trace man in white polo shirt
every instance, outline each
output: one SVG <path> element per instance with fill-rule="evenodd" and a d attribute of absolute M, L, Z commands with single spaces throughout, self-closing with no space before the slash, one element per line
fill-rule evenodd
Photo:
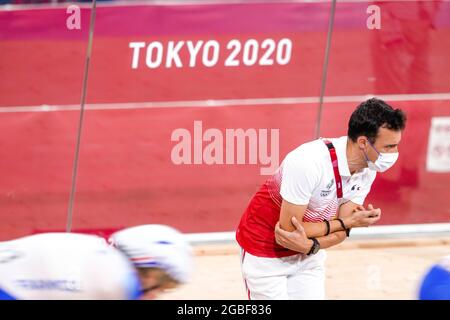
<path fill-rule="evenodd" d="M 266 181 L 252 199 L 242 217 L 236 233 L 236 238 L 241 247 L 241 264 L 243 277 L 249 299 L 325 299 L 325 265 L 326 253 L 323 249 L 339 244 L 348 236 L 351 228 L 366 227 L 375 223 L 380 219 L 381 210 L 369 205 L 366 210 L 363 205 L 377 172 L 383 172 L 391 167 L 398 158 L 398 145 L 401 139 L 401 133 L 405 126 L 406 117 L 400 109 L 395 110 L 382 100 L 372 98 L 360 104 L 350 118 L 347 136 L 333 139 L 322 138 L 303 144 L 288 154 L 275 174 Z"/>

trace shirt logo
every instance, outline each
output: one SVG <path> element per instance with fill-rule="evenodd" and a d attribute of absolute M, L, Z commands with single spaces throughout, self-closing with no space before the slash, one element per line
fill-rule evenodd
<path fill-rule="evenodd" d="M 329 191 L 330 190 L 334 182 L 334 179 L 331 179 L 330 183 L 326 185 L 326 187 Z"/>
<path fill-rule="evenodd" d="M 20 252 L 10 249 L 0 249 L 0 264 L 7 263 L 14 260 L 19 258 L 23 256 L 22 255 Z"/>
<path fill-rule="evenodd" d="M 358 191 L 362 188 L 361 187 L 357 185 L 353 185 L 351 189 L 352 191 L 356 191 L 354 190 Z"/>
<path fill-rule="evenodd" d="M 77 281 L 70 280 L 64 279 L 53 280 L 47 279 L 21 279 L 14 282 L 21 287 L 28 290 L 51 290 L 60 291 L 77 292 L 81 291 L 81 284 Z"/>
<path fill-rule="evenodd" d="M 326 185 L 326 190 L 321 190 L 320 195 L 321 197 L 325 197 L 329 195 L 331 193 L 331 189 L 334 183 L 334 179 L 330 179 L 332 180 Z"/>

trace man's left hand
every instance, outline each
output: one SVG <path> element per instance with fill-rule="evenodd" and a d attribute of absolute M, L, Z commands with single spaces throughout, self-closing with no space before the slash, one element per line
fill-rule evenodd
<path fill-rule="evenodd" d="M 313 244 L 313 241 L 307 238 L 307 236 L 303 227 L 297 220 L 294 216 L 291 220 L 294 227 L 295 225 L 296 230 L 289 232 L 281 229 L 279 222 L 275 225 L 275 234 L 276 242 L 281 246 L 291 250 L 306 254 L 309 252 Z"/>

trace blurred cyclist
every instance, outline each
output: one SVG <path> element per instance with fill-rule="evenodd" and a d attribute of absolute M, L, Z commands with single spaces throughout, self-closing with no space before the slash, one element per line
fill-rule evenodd
<path fill-rule="evenodd" d="M 104 239 L 90 235 L 66 233 L 46 233 L 29 236 L 0 244 L 0 299 L 22 299 L 26 300 L 57 299 L 71 300 L 76 299 L 136 299 L 140 293 L 140 287 L 137 273 L 126 257 L 118 251 L 108 246 Z"/>
<path fill-rule="evenodd" d="M 170 227 L 159 225 L 145 225 L 122 230 L 113 234 L 109 240 L 115 247 L 108 246 L 104 239 L 96 236 L 70 233 L 49 233 L 30 236 L 0 244 L 0 299 L 144 299 L 154 298 L 162 291 L 176 286 L 187 281 L 190 272 L 191 258 L 191 250 L 183 235 Z"/>
<path fill-rule="evenodd" d="M 153 299 L 164 290 L 173 288 L 188 281 L 191 271 L 192 255 L 191 248 L 184 236 L 176 230 L 170 227 L 162 225 L 144 225 L 125 229 L 115 233 L 108 239 L 112 245 L 125 254 L 134 265 L 138 271 L 142 289 L 142 299 Z"/>

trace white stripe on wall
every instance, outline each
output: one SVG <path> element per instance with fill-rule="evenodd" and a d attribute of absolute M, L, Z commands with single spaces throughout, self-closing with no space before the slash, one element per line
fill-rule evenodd
<path fill-rule="evenodd" d="M 130 103 L 110 103 L 86 104 L 86 110 L 123 110 L 163 108 L 198 107 L 208 108 L 221 107 L 234 107 L 264 105 L 282 105 L 305 104 L 319 103 L 319 97 L 285 97 L 281 98 L 257 98 L 235 99 L 203 100 L 170 101 L 152 102 Z M 35 112 L 79 111 L 80 105 L 49 105 L 27 106 L 14 106 L 0 107 L 0 113 Z M 431 94 L 408 94 L 386 95 L 380 95 L 375 97 L 391 102 L 396 101 L 445 101 L 450 100 L 450 93 L 435 93 Z M 324 98 L 324 103 L 358 103 L 375 96 L 369 93 L 369 95 L 341 96 L 329 96 Z"/>

